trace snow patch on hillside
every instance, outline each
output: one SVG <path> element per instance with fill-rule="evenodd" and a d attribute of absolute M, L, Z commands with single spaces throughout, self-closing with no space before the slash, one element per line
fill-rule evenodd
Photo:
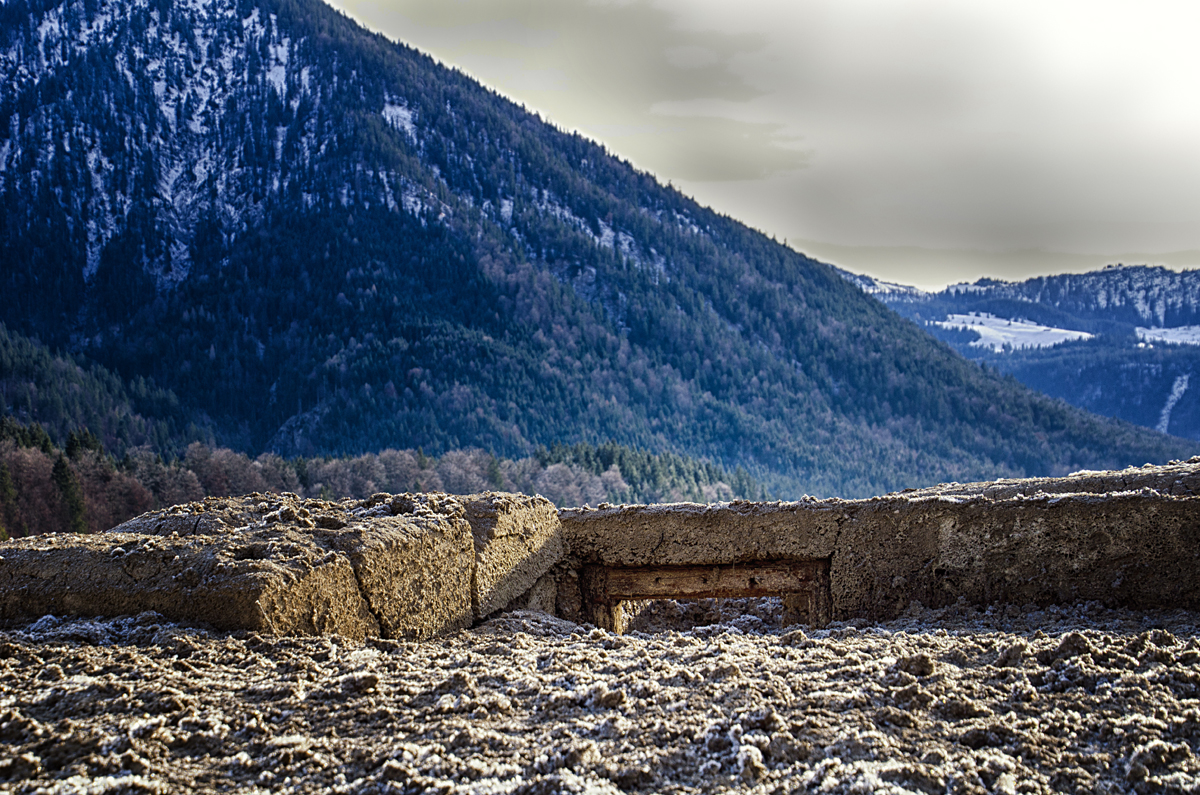
<path fill-rule="evenodd" d="M 392 127 L 403 131 L 411 140 L 416 141 L 416 131 L 413 112 L 403 103 L 388 102 L 384 106 L 382 114 L 386 122 Z"/>
<path fill-rule="evenodd" d="M 1050 327 L 1023 320 L 1000 318 L 987 313 L 972 314 L 950 314 L 945 321 L 934 322 L 937 326 L 948 329 L 966 329 L 974 331 L 980 335 L 980 339 L 970 344 L 974 347 L 986 347 L 1000 352 L 1008 346 L 1014 349 L 1048 347 L 1065 341 L 1089 339 L 1095 336 L 1086 332 Z"/>
<path fill-rule="evenodd" d="M 1137 327 L 1136 331 L 1139 339 L 1145 341 L 1181 344 L 1200 345 L 1200 324 L 1173 328 L 1161 328 L 1153 327 L 1149 328 Z"/>
<path fill-rule="evenodd" d="M 859 287 L 862 291 L 884 302 L 890 299 L 923 299 L 929 297 L 929 293 L 919 288 L 907 285 L 880 280 L 864 274 L 857 274 L 835 267 L 834 270 L 844 279 Z"/>
<path fill-rule="evenodd" d="M 286 67 L 281 64 L 275 64 L 266 72 L 265 79 L 274 89 L 280 97 L 286 94 Z"/>
<path fill-rule="evenodd" d="M 615 246 L 616 236 L 613 229 L 600 220 L 599 225 L 601 229 L 601 234 L 599 240 L 599 245 L 610 250 L 614 250 Z"/>
<path fill-rule="evenodd" d="M 284 38 L 280 44 L 267 46 L 271 57 L 270 65 L 265 74 L 265 79 L 274 89 L 280 97 L 286 96 L 286 84 L 287 68 L 290 52 L 290 42 L 289 38 Z"/>
<path fill-rule="evenodd" d="M 963 282 L 950 285 L 945 288 L 944 292 L 951 295 L 966 294 L 980 294 L 988 292 L 992 288 L 992 284 L 988 283 L 977 283 L 975 284 Z"/>

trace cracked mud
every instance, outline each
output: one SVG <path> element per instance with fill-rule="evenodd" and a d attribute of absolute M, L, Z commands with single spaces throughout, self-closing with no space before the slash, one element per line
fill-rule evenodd
<path fill-rule="evenodd" d="M 221 633 L 170 623 L 156 614 L 105 620 L 47 618 L 0 633 L 0 791 L 22 793 L 231 791 L 556 793 L 561 792 L 885 792 L 900 793 L 1199 792 L 1200 788 L 1200 614 L 1186 612 L 1144 613 L 1086 605 L 1070 608 L 912 609 L 895 621 L 840 623 L 821 631 L 780 629 L 776 602 L 653 604 L 641 612 L 634 631 L 622 637 L 534 612 L 511 613 L 444 638 L 422 642 L 331 637 L 271 638 L 248 632 Z"/>

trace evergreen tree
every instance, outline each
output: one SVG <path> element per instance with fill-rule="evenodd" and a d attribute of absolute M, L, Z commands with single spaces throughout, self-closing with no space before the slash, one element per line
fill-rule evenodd
<path fill-rule="evenodd" d="M 503 486 L 503 476 L 499 462 L 494 455 L 489 455 L 489 460 L 487 472 L 487 478 L 489 485 L 496 489 L 501 489 Z"/>
<path fill-rule="evenodd" d="M 83 430 L 70 432 L 65 448 L 66 456 L 72 460 L 76 459 L 86 451 L 92 451 L 104 455 L 104 447 L 100 440 L 88 429 L 84 428 Z"/>
<path fill-rule="evenodd" d="M 69 531 L 77 533 L 86 533 L 88 529 L 85 504 L 82 489 L 76 476 L 65 458 L 60 453 L 55 462 L 52 473 L 52 479 L 60 494 L 67 510 L 68 524 Z"/>
<path fill-rule="evenodd" d="M 42 425 L 38 423 L 23 424 L 10 416 L 2 416 L 0 420 L 0 441 L 8 440 L 14 442 L 18 447 L 22 447 L 38 449 L 49 455 L 54 451 L 53 441 Z"/>
<path fill-rule="evenodd" d="M 14 518 L 17 500 L 17 494 L 7 464 L 0 460 L 0 517 L 6 526 L 14 526 Z"/>

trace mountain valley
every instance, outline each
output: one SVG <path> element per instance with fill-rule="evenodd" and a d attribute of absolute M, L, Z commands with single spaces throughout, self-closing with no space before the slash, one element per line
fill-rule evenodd
<path fill-rule="evenodd" d="M 1089 273 L 1040 277 L 1016 283 L 982 279 L 972 284 L 956 284 L 934 294 L 843 272 L 845 277 L 950 345 L 966 357 L 1011 374 L 1030 387 L 1084 409 L 1190 439 L 1200 439 L 1200 401 L 1193 378 L 1200 368 L 1200 270 L 1171 271 L 1161 267 L 1116 266 Z"/>
<path fill-rule="evenodd" d="M 1190 457 L 1198 444 L 1076 410 L 963 358 L 819 263 L 702 206 L 578 135 L 567 133 L 415 50 L 369 33 L 317 0 L 109 1 L 7 0 L 0 13 L 0 243 L 4 248 L 0 318 L 10 332 L 173 398 L 143 402 L 144 418 L 252 455 L 351 456 L 393 448 L 442 453 L 471 447 L 514 459 L 557 444 L 619 445 L 743 468 L 774 496 L 864 496 L 942 481 L 1048 474 Z M 20 422 L 40 422 L 36 409 L 5 405 Z"/>

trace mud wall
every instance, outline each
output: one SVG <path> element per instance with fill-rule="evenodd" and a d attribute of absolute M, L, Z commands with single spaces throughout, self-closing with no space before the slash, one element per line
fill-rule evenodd
<path fill-rule="evenodd" d="M 716 505 L 613 506 L 560 512 L 570 558 L 568 569 L 590 564 L 613 566 L 682 565 L 797 559 L 829 559 L 833 619 L 895 617 L 915 600 L 932 607 L 954 603 L 961 598 L 973 603 L 1063 603 L 1094 600 L 1107 605 L 1138 608 L 1181 607 L 1200 609 L 1200 457 L 1190 461 L 1111 472 L 1080 472 L 1068 477 L 950 484 L 863 500 L 809 500 L 787 503 L 736 502 Z"/>
<path fill-rule="evenodd" d="M 425 638 L 463 627 L 504 609 L 534 608 L 577 620 L 590 616 L 578 579 L 584 567 L 704 566 L 779 561 L 828 561 L 830 617 L 893 618 L 915 601 L 937 607 L 963 599 L 973 603 L 1063 603 L 1092 600 L 1114 607 L 1200 609 L 1200 458 L 1159 467 L 1080 473 L 1065 478 L 945 485 L 870 499 L 701 505 L 609 506 L 559 511 L 543 498 L 514 495 L 377 495 L 366 501 L 328 502 L 278 494 L 207 500 L 145 515 L 97 536 L 50 535 L 0 545 L 0 621 L 21 621 L 47 614 L 114 615 L 152 610 L 170 618 L 280 634 L 321 634 Z"/>

